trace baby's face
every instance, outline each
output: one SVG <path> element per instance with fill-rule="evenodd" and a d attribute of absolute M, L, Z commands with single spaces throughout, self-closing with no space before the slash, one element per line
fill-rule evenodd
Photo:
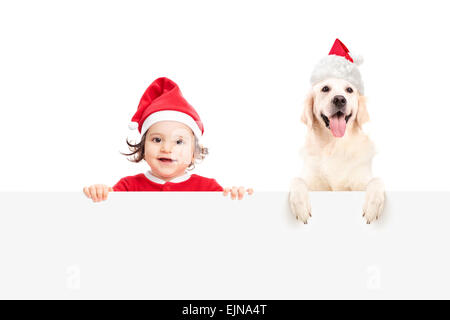
<path fill-rule="evenodd" d="M 173 121 L 162 121 L 156 123 L 149 128 L 146 136 L 145 147 L 145 154 L 144 158 L 151 168 L 152 173 L 159 178 L 167 181 L 177 177 L 183 175 L 190 164 L 194 159 L 194 154 L 195 140 L 191 129 L 187 126 L 179 122 Z"/>

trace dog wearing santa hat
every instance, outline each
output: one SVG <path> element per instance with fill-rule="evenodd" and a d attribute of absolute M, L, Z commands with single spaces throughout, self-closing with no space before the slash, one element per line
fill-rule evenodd
<path fill-rule="evenodd" d="M 352 58 L 347 47 L 337 38 L 328 56 L 324 57 L 315 67 L 310 80 L 312 86 L 305 102 L 301 120 L 307 127 L 306 141 L 301 153 L 304 161 L 304 165 L 301 177 L 294 179 L 291 184 L 289 196 L 290 211 L 305 224 L 311 216 L 311 208 L 308 191 L 366 191 L 363 209 L 363 216 L 368 224 L 379 218 L 383 210 L 384 204 L 384 186 L 381 179 L 373 177 L 371 166 L 375 151 L 374 144 L 363 130 L 362 125 L 368 121 L 369 117 L 364 94 L 364 86 L 358 66 L 362 63 L 362 59 L 356 57 Z"/>

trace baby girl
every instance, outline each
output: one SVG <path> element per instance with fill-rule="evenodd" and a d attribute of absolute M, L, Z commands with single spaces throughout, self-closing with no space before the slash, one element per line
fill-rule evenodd
<path fill-rule="evenodd" d="M 230 193 L 232 199 L 242 199 L 245 193 L 252 194 L 253 190 L 242 187 L 222 188 L 215 180 L 186 172 L 195 168 L 195 162 L 202 159 L 208 154 L 208 150 L 199 144 L 199 138 L 204 134 L 203 124 L 194 108 L 184 99 L 177 84 L 167 78 L 162 77 L 155 80 L 147 89 L 141 99 L 136 113 L 133 117 L 129 128 L 134 129 L 138 128 L 141 135 L 140 143 L 134 144 L 127 141 L 130 153 L 124 155 L 131 156 L 131 161 L 138 162 L 145 160 L 150 167 L 150 171 L 133 176 L 128 176 L 121 179 L 112 187 L 100 183 L 83 189 L 86 196 L 96 202 L 106 200 L 109 192 L 126 191 L 222 191 L 225 197 Z"/>

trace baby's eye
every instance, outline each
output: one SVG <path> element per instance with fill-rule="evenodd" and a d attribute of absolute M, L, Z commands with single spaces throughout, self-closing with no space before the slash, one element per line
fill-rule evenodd
<path fill-rule="evenodd" d="M 152 139 L 153 142 L 160 143 L 161 142 L 161 138 L 156 137 Z"/>
<path fill-rule="evenodd" d="M 182 139 L 178 139 L 180 140 L 177 140 L 177 144 L 179 145 L 184 144 L 184 141 Z"/>

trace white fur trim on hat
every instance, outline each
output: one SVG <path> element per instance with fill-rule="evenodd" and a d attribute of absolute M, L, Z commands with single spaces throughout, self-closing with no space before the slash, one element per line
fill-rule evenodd
<path fill-rule="evenodd" d="M 136 122 L 130 122 L 128 126 L 130 130 L 136 130 L 138 127 L 138 123 Z"/>
<path fill-rule="evenodd" d="M 362 65 L 364 61 L 364 57 L 361 55 L 351 55 L 352 58 L 355 64 L 358 66 Z"/>
<path fill-rule="evenodd" d="M 141 135 L 144 135 L 147 130 L 154 124 L 161 121 L 175 121 L 180 122 L 188 126 L 193 132 L 196 137 L 199 138 L 202 136 L 201 130 L 193 118 L 187 114 L 182 112 L 171 110 L 164 110 L 153 113 L 147 117 L 142 126 L 141 131 Z"/>
<path fill-rule="evenodd" d="M 313 85 L 321 81 L 325 80 L 329 78 L 335 78 L 342 79 L 346 80 L 354 85 L 361 94 L 364 94 L 364 86 L 360 72 L 356 64 L 349 61 L 344 57 L 335 55 L 328 55 L 320 61 L 315 67 L 311 76 L 311 84 Z"/>

